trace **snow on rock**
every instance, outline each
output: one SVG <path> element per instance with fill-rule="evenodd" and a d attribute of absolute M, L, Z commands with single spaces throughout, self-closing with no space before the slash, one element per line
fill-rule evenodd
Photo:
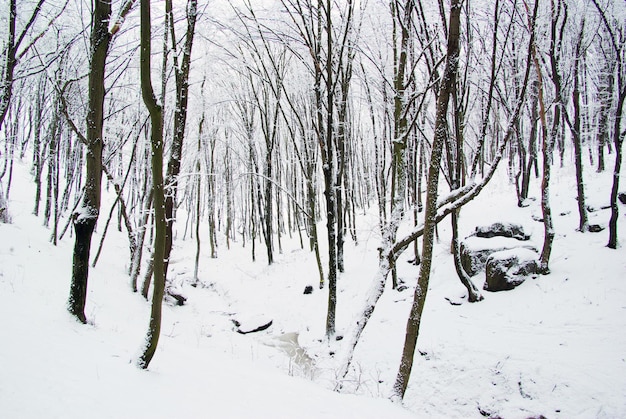
<path fill-rule="evenodd" d="M 511 290 L 521 284 L 530 276 L 537 276 L 539 269 L 538 255 L 535 251 L 525 248 L 516 248 L 492 253 L 489 257 L 486 264 L 486 281 L 484 287 L 485 290 L 494 292 L 498 291 Z"/>
<path fill-rule="evenodd" d="M 469 275 L 473 276 L 485 269 L 488 258 L 492 253 L 515 248 L 525 248 L 536 252 L 538 250 L 532 245 L 513 238 L 500 236 L 494 236 L 490 238 L 486 238 L 477 236 L 471 236 L 462 241 L 460 249 L 462 266 Z"/>
<path fill-rule="evenodd" d="M 474 235 L 478 237 L 486 238 L 499 237 L 507 237 L 525 241 L 530 238 L 530 234 L 526 232 L 526 230 L 523 225 L 509 222 L 497 222 L 487 225 L 477 226 Z"/>

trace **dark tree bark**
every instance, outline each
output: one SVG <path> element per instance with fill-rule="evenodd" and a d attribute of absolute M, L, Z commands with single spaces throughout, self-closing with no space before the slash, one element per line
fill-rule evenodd
<path fill-rule="evenodd" d="M 336 196 L 334 188 L 334 173 L 335 169 L 332 155 L 334 146 L 334 86 L 333 51 L 332 0 L 326 0 L 325 11 L 327 46 L 325 71 L 326 69 L 326 98 L 327 102 L 325 139 L 320 136 L 320 148 L 322 153 L 324 184 L 324 193 L 326 200 L 326 205 L 329 260 L 328 285 L 329 289 L 328 298 L 328 306 L 326 324 L 326 336 L 329 338 L 335 334 L 335 330 L 337 274 L 336 223 Z"/>
<path fill-rule="evenodd" d="M 75 241 L 73 259 L 72 277 L 68 305 L 68 310 L 82 322 L 86 322 L 84 311 L 86 298 L 89 264 L 89 255 L 92 235 L 99 215 L 101 189 L 102 167 L 103 129 L 104 118 L 103 114 L 105 91 L 104 81 L 105 77 L 105 67 L 111 36 L 108 31 L 108 26 L 111 14 L 111 2 L 106 0 L 95 0 L 94 5 L 91 38 L 91 58 L 89 78 L 89 107 L 87 117 L 87 150 L 86 179 L 82 205 L 72 216 L 75 232 Z"/>
<path fill-rule="evenodd" d="M 542 145 L 542 163 L 543 171 L 541 189 L 541 204 L 544 228 L 544 242 L 540 258 L 540 269 L 542 273 L 549 274 L 549 262 L 555 233 L 553 225 L 550 201 L 550 182 L 551 172 L 553 137 L 548 134 L 548 130 L 544 96 L 544 88 L 543 77 L 536 49 L 534 42 L 531 46 L 532 58 L 536 72 L 538 87 L 539 118 L 541 123 Z M 527 10 L 529 30 L 533 30 L 535 23 L 534 19 L 531 20 L 530 12 L 526 3 L 524 3 Z"/>
<path fill-rule="evenodd" d="M 165 206 L 163 171 L 163 138 L 162 109 L 155 97 L 150 74 L 151 29 L 150 8 L 150 0 L 140 0 L 141 35 L 140 64 L 141 88 L 143 101 L 150 114 L 151 128 L 152 168 L 155 233 L 153 259 L 153 293 L 149 326 L 144 349 L 138 361 L 139 368 L 147 369 L 153 357 L 157 347 L 160 335 L 162 302 L 165 288 L 165 267 L 166 233 Z"/>
<path fill-rule="evenodd" d="M 579 212 L 579 231 L 584 232 L 588 230 L 588 223 L 587 210 L 585 200 L 582 157 L 582 145 L 581 124 L 579 76 L 580 63 L 582 59 L 582 53 L 581 49 L 584 33 L 585 22 L 583 17 L 576 45 L 575 61 L 574 65 L 572 98 L 574 114 L 573 124 L 570 124 L 571 131 L 574 147 L 578 208 Z M 565 112 L 565 113 L 569 124 L 569 118 Z"/>
<path fill-rule="evenodd" d="M 626 129 L 622 130 L 621 124 L 626 100 L 626 80 L 624 56 L 624 42 L 618 39 L 615 32 L 618 31 L 623 38 L 624 29 L 624 22 L 620 22 L 621 28 L 613 28 L 608 19 L 605 12 L 600 6 L 596 0 L 592 0 L 602 20 L 603 25 L 608 33 L 610 41 L 616 59 L 617 97 L 613 127 L 613 138 L 615 149 L 615 164 L 613 174 L 613 181 L 610 200 L 611 208 L 611 214 L 609 222 L 609 240 L 607 246 L 612 249 L 616 249 L 618 245 L 617 225 L 619 216 L 618 199 L 619 188 L 622 159 L 622 150 L 624 138 L 626 135 Z"/>
<path fill-rule="evenodd" d="M 174 54 L 174 68 L 176 84 L 176 99 L 174 117 L 174 133 L 170 156 L 167 167 L 166 177 L 165 214 L 167 225 L 167 229 L 165 253 L 165 270 L 166 276 L 173 243 L 173 226 L 175 219 L 175 210 L 179 176 L 185 135 L 189 89 L 189 76 L 191 57 L 197 14 L 197 0 L 188 0 L 187 9 L 187 27 L 184 45 L 182 51 L 182 59 L 179 66 L 178 59 L 177 42 L 175 37 L 173 13 L 171 0 L 166 0 L 166 11 L 169 15 L 172 47 Z"/>
<path fill-rule="evenodd" d="M 33 212 L 35 216 L 39 216 L 39 212 L 41 197 L 41 178 L 43 170 L 41 135 L 41 122 L 44 105 L 43 103 L 45 95 L 45 78 L 41 77 L 39 84 L 39 92 L 41 93 L 36 96 L 34 110 L 30 110 L 35 114 L 30 116 L 35 120 L 32 121 L 33 127 L 33 168 L 35 185 L 36 189 L 35 196 L 35 202 Z"/>
<path fill-rule="evenodd" d="M 8 38 L 5 50 L 4 66 L 0 83 L 0 129 L 1 129 L 8 111 L 13 91 L 14 74 L 17 63 L 18 50 L 26 35 L 36 20 L 40 12 L 45 0 L 39 0 L 23 29 L 19 35 L 16 34 L 17 6 L 17 0 L 10 0 L 9 7 L 9 19 Z"/>

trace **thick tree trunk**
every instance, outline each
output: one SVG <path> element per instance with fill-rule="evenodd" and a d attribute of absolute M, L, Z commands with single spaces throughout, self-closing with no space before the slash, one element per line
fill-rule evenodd
<path fill-rule="evenodd" d="M 335 334 L 335 324 L 337 293 L 337 279 L 336 216 L 336 204 L 334 184 L 334 172 L 333 151 L 334 127 L 333 108 L 334 96 L 333 53 L 332 49 L 333 45 L 331 11 L 332 1 L 327 0 L 325 13 L 326 23 L 327 48 L 326 67 L 326 84 L 327 104 L 325 142 L 320 144 L 323 158 L 323 171 L 325 191 L 327 220 L 329 262 L 328 281 L 328 304 L 326 324 L 326 335 L 328 339 Z"/>
<path fill-rule="evenodd" d="M 148 367 L 155 353 L 160 336 L 162 303 L 165 286 L 165 262 L 166 230 L 163 170 L 163 139 L 162 110 L 155 98 L 150 75 L 151 26 L 150 13 L 150 0 L 140 0 L 141 30 L 140 67 L 142 98 L 150 114 L 151 128 L 153 195 L 155 214 L 155 234 L 153 259 L 154 279 L 150 321 L 144 349 L 138 361 L 139 367 L 144 369 Z"/>
<path fill-rule="evenodd" d="M 101 190 L 104 107 L 105 87 L 104 87 L 106 59 L 111 37 L 107 30 L 111 14 L 111 2 L 106 0 L 95 0 L 94 5 L 91 39 L 91 49 L 92 53 L 89 80 L 89 107 L 87 117 L 87 160 L 85 190 L 81 207 L 73 215 L 76 240 L 74 248 L 72 277 L 68 305 L 68 310 L 82 322 L 87 322 L 84 312 L 88 277 L 88 269 L 91 238 L 99 215 Z"/>

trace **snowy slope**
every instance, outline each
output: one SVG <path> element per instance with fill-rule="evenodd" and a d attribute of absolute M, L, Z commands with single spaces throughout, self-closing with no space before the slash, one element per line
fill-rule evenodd
<path fill-rule="evenodd" d="M 147 328 L 150 304 L 131 292 L 125 272 L 128 256 L 125 234 L 110 230 L 100 262 L 91 272 L 86 314 L 93 324 L 85 326 L 74 321 L 65 310 L 70 277 L 72 240 L 68 235 L 55 249 L 48 241 L 49 231 L 31 213 L 33 190 L 26 166 L 19 163 L 10 205 L 14 223 L 0 226 L 0 397 L 0 417 L 17 418 L 63 417 L 318 418 L 483 417 L 523 418 L 541 414 L 549 418 L 626 418 L 626 248 L 606 249 L 607 233 L 577 233 L 576 205 L 572 172 L 556 169 L 552 191 L 556 232 L 550 275 L 530 280 L 511 292 L 485 294 L 484 302 L 467 304 L 449 254 L 449 220 L 441 222 L 432 275 L 413 372 L 403 409 L 386 400 L 398 368 L 406 322 L 418 269 L 407 263 L 408 253 L 401 258 L 399 273 L 410 289 L 399 293 L 387 289 L 362 337 L 346 387 L 360 396 L 333 394 L 338 361 L 329 353 L 341 350 L 341 342 L 323 343 L 326 292 L 317 290 L 311 295 L 302 295 L 303 288 L 318 281 L 313 254 L 300 248 L 298 237 L 283 237 L 283 251 L 273 266 L 267 267 L 261 247 L 257 248 L 257 263 L 251 261 L 249 244 L 232 243 L 230 252 L 222 242 L 218 259 L 208 259 L 205 242 L 200 268 L 201 287 L 194 288 L 187 284 L 192 275 L 195 240 L 182 240 L 184 223 L 180 222 L 170 275 L 189 299 L 183 308 L 165 304 L 162 336 L 156 356 L 147 372 L 133 366 Z M 365 215 L 358 220 L 359 244 L 346 243 L 346 273 L 339 278 L 338 334 L 346 333 L 361 307 L 376 268 L 379 237 L 375 216 Z M 496 179 L 461 215 L 462 236 L 470 233 L 474 226 L 500 220 L 522 222 L 532 230 L 532 242 L 541 248 L 543 225 L 531 219 L 540 212 L 537 201 L 528 208 L 517 208 L 513 188 L 504 176 Z M 587 172 L 590 206 L 601 207 L 608 202 L 610 175 Z M 265 331 L 247 335 L 236 334 L 232 320 L 252 322 L 273 319 L 273 325 Z M 593 222 L 607 225 L 608 210 L 592 213 Z M 105 221 L 101 220 L 93 244 L 95 250 Z M 483 273 L 474 278 L 482 287 Z M 112 202 L 108 195 L 103 208 Z"/>
<path fill-rule="evenodd" d="M 107 257 L 91 273 L 87 315 L 93 324 L 85 326 L 73 320 L 65 310 L 71 267 L 71 241 L 68 237 L 56 248 L 47 242 L 49 234 L 30 213 L 31 197 L 30 185 L 23 175 L 19 187 L 14 187 L 11 206 L 14 221 L 13 225 L 0 225 L 0 291 L 3 301 L 0 308 L 0 418 L 137 418 L 146 417 L 169 418 L 181 417 L 192 418 L 296 418 L 352 417 L 356 418 L 411 417 L 410 413 L 386 400 L 338 394 L 302 379 L 290 377 L 258 361 L 254 344 L 234 332 L 228 320 L 219 325 L 211 324 L 211 312 L 222 309 L 217 297 L 191 295 L 189 306 L 175 309 L 166 306 L 162 339 L 155 359 L 148 372 L 140 370 L 133 363 L 147 329 L 149 306 L 140 296 L 131 293 L 124 272 L 126 251 L 121 233 L 108 250 Z M 236 356 L 232 345 L 248 345 L 244 356 Z M 210 341 L 213 327 L 218 327 L 217 344 Z"/>

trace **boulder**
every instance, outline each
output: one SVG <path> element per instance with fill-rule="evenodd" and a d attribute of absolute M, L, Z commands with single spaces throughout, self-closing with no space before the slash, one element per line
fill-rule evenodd
<path fill-rule="evenodd" d="M 460 246 L 460 250 L 461 264 L 470 277 L 484 270 L 488 257 L 495 252 L 522 247 L 532 251 L 538 252 L 536 248 L 530 244 L 524 243 L 514 238 L 503 236 L 491 236 L 491 238 L 487 238 L 476 236 L 470 236 L 463 241 Z"/>
<path fill-rule="evenodd" d="M 486 281 L 484 287 L 485 290 L 494 292 L 513 289 L 522 283 L 529 277 L 535 277 L 539 272 L 538 252 L 525 248 L 516 248 L 497 252 L 491 254 L 488 259 L 486 265 Z"/>
<path fill-rule="evenodd" d="M 497 222 L 490 225 L 482 226 L 477 226 L 473 235 L 481 238 L 504 237 L 512 238 L 524 241 L 529 240 L 530 236 L 522 225 L 508 222 Z"/>

